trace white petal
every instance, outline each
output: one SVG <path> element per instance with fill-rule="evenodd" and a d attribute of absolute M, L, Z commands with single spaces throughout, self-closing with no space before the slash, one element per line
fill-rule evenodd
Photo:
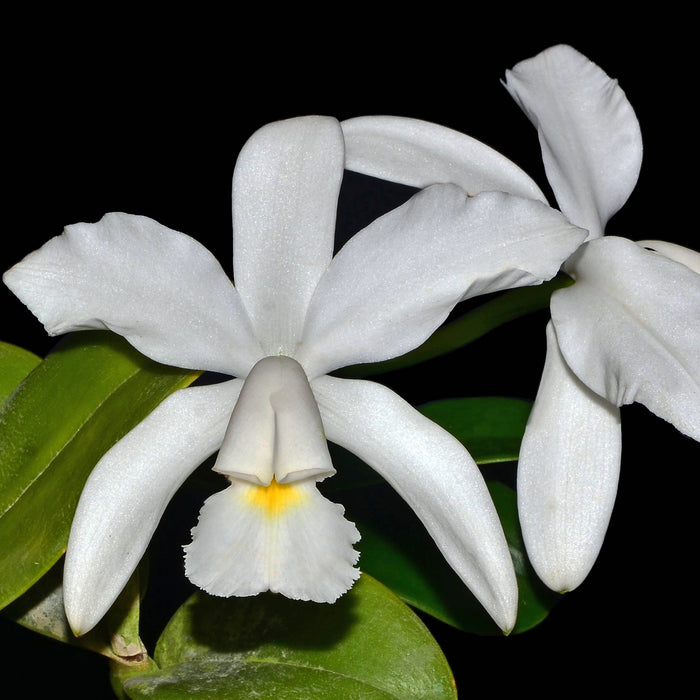
<path fill-rule="evenodd" d="M 586 233 L 570 225 L 560 213 L 539 202 L 490 191 L 469 198 L 456 185 L 435 185 L 419 193 L 354 236 L 335 257 L 319 284 L 309 309 L 302 345 L 295 354 L 311 378 L 349 364 L 382 360 L 405 353 L 425 341 L 461 299 L 514 287 L 537 284 L 556 275 L 563 260 L 572 253 L 584 238 Z"/>
<path fill-rule="evenodd" d="M 590 231 L 591 237 L 601 236 L 607 222 L 623 205 L 636 185 L 642 161 L 642 141 L 638 121 L 622 89 L 597 66 L 570 46 L 558 45 L 516 65 L 512 70 L 506 72 L 506 88 L 537 128 L 546 172 L 560 208 L 572 222 Z"/>
<path fill-rule="evenodd" d="M 696 251 L 677 244 L 664 241 L 654 240 L 643 240 L 636 243 L 643 248 L 661 254 L 670 259 L 685 265 L 695 272 L 700 274 L 700 254 Z"/>
<path fill-rule="evenodd" d="M 283 356 L 271 356 L 259 361 L 248 375 L 232 416 L 214 469 L 231 477 L 248 480 L 261 485 L 269 485 L 273 478 L 282 483 L 310 477 L 326 477 L 335 473 L 328 449 L 318 408 L 304 371 L 294 359 Z"/>
<path fill-rule="evenodd" d="M 64 596 L 67 616 L 72 629 L 78 634 L 85 634 L 102 618 L 119 594 L 138 564 L 169 501 L 188 475 L 220 446 L 230 414 L 242 385 L 242 380 L 231 380 L 217 385 L 183 389 L 171 395 L 147 417 L 104 455 L 91 474 L 83 490 L 71 529 L 64 570 Z"/>
<path fill-rule="evenodd" d="M 256 485 L 246 481 L 233 480 L 231 486 L 207 499 L 200 514 L 199 522 L 192 532 L 193 542 L 186 546 L 186 574 L 191 581 L 211 594 L 221 596 L 251 596 L 268 590 L 296 599 L 331 603 L 350 588 L 359 575 L 356 565 L 359 554 L 351 546 L 360 539 L 356 528 L 343 517 L 344 507 L 327 500 L 319 493 L 312 478 L 282 485 L 273 480 L 269 486 Z"/>
<path fill-rule="evenodd" d="M 40 320 L 51 335 L 92 328 L 107 328 L 121 334 L 137 349 L 153 359 L 168 365 L 244 375 L 261 353 L 235 288 L 211 253 L 194 239 L 165 227 L 145 217 L 110 212 L 95 224 L 80 223 L 70 226 L 4 274 L 3 280 Z"/>
<path fill-rule="evenodd" d="M 443 126 L 412 118 L 389 116 L 366 116 L 346 120 L 341 123 L 346 147 L 346 168 L 363 174 L 420 188 L 439 183 L 455 183 L 471 195 L 484 191 L 501 191 L 546 202 L 546 198 L 537 185 L 525 172 L 501 154 L 475 139 Z"/>
<path fill-rule="evenodd" d="M 418 412 L 387 388 L 369 381 L 338 379 L 326 376 L 312 381 L 312 387 L 317 398 L 328 439 L 351 451 L 382 475 L 404 499 L 423 523 L 447 561 L 502 629 L 507 632 L 513 627 L 517 613 L 517 587 L 512 561 L 496 510 L 478 468 L 464 447 L 451 435 Z"/>
<path fill-rule="evenodd" d="M 343 173 L 344 151 L 340 125 L 335 119 L 324 117 L 305 117 L 268 124 L 256 132 L 243 147 L 236 164 L 233 182 L 234 280 L 253 322 L 257 337 L 263 345 L 266 355 L 288 354 L 298 341 L 307 305 L 319 278 L 330 261 L 333 251 L 337 202 Z"/>
<path fill-rule="evenodd" d="M 700 276 L 685 265 L 644 249 L 629 240 L 608 236 L 581 246 L 565 267 L 576 280 L 574 285 L 554 293 L 551 302 L 551 312 L 560 347 L 567 363 L 581 381 L 594 391 L 617 406 L 637 401 L 696 440 L 700 440 Z"/>
<path fill-rule="evenodd" d="M 538 393 L 528 421 L 519 456 L 517 482 L 519 517 L 528 556 L 539 577 L 553 590 L 563 592 L 573 590 L 585 579 L 597 558 L 607 530 L 617 491 L 620 463 L 621 442 L 619 409 L 592 392 L 575 377 L 561 356 L 552 327 L 548 323 L 546 361 Z"/>

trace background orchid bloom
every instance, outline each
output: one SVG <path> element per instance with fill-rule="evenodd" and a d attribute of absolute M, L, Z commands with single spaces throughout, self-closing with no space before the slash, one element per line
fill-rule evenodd
<path fill-rule="evenodd" d="M 605 536 L 616 495 L 621 458 L 620 405 L 637 401 L 697 441 L 700 433 L 700 254 L 672 243 L 603 237 L 605 225 L 627 200 L 637 181 L 643 153 L 639 123 L 621 88 L 598 67 L 570 46 L 558 45 L 507 71 L 506 87 L 538 129 L 546 173 L 561 210 L 573 223 L 588 230 L 587 241 L 562 267 L 577 283 L 552 294 L 551 322 L 547 330 L 547 356 L 542 379 L 521 448 L 518 471 L 519 510 L 526 548 L 539 577 L 555 591 L 573 590 L 585 578 L 596 559 Z M 425 186 L 433 182 L 456 182 L 471 194 L 482 191 L 487 181 L 480 166 L 488 161 L 471 138 L 435 124 L 386 116 L 383 121 L 358 118 L 344 122 L 350 167 L 401 183 Z M 513 165 L 502 167 L 502 189 L 541 198 L 531 180 Z"/>
<path fill-rule="evenodd" d="M 497 515 L 478 469 L 464 446 L 385 387 L 369 381 L 334 378 L 327 373 L 346 365 L 380 360 L 403 353 L 422 343 L 444 320 L 458 301 L 478 294 L 540 282 L 553 276 L 586 235 L 541 201 L 494 192 L 468 198 L 455 184 L 427 188 L 358 233 L 333 257 L 334 228 L 338 195 L 346 161 L 342 126 L 332 117 L 306 117 L 268 124 L 253 135 L 239 154 L 233 178 L 233 285 L 212 255 L 195 240 L 144 217 L 112 212 L 95 224 L 75 224 L 8 271 L 3 280 L 54 335 L 87 328 L 110 328 L 154 360 L 181 367 L 210 370 L 236 377 L 220 383 L 183 389 L 172 395 L 101 458 L 85 486 L 74 520 L 65 561 L 64 594 L 69 623 L 77 633 L 87 633 L 105 614 L 140 560 L 168 502 L 190 473 L 218 449 L 215 467 L 231 484 L 206 500 L 186 552 L 186 574 L 196 584 L 215 595 L 250 595 L 270 589 L 293 598 L 330 602 L 346 591 L 357 577 L 356 528 L 343 517 L 343 508 L 322 497 L 315 484 L 334 473 L 325 438 L 350 450 L 379 472 L 413 508 L 450 564 L 504 631 L 512 629 L 517 611 L 517 589 L 510 555 Z"/>
<path fill-rule="evenodd" d="M 621 457 L 620 406 L 637 401 L 696 441 L 700 439 L 700 254 L 682 247 L 655 241 L 634 242 L 618 237 L 602 237 L 606 223 L 628 198 L 636 184 L 642 157 L 642 143 L 638 121 L 622 89 L 591 61 L 569 46 L 557 45 L 507 71 L 506 87 L 538 129 L 546 173 L 561 209 L 571 222 L 589 230 L 589 241 L 565 263 L 564 270 L 577 282 L 552 294 L 551 321 L 547 333 L 547 357 L 540 386 L 521 449 L 518 472 L 519 512 L 528 553 L 538 574 L 549 587 L 561 592 L 573 589 L 584 580 L 596 560 L 607 529 L 616 494 Z"/>

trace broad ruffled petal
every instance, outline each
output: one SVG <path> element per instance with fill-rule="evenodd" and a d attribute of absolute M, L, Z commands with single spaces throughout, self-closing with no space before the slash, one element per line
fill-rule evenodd
<path fill-rule="evenodd" d="M 466 135 L 440 125 L 412 118 L 389 116 L 367 116 L 349 119 L 341 123 L 345 140 L 347 169 L 371 176 L 420 188 L 439 183 L 453 183 L 459 185 L 471 196 L 484 191 L 501 191 L 546 202 L 546 198 L 532 178 L 504 156 L 486 145 Z"/>
<path fill-rule="evenodd" d="M 389 389 L 369 381 L 339 379 L 325 376 L 312 381 L 312 387 L 318 401 L 328 439 L 351 451 L 382 475 L 404 499 L 424 524 L 445 558 L 501 628 L 507 632 L 513 627 L 517 613 L 517 587 L 512 561 L 496 510 L 481 474 L 466 450 L 455 438 L 414 409 Z"/>
<path fill-rule="evenodd" d="M 558 45 L 518 64 L 506 74 L 505 86 L 538 130 L 546 172 L 560 208 L 573 223 L 589 230 L 591 237 L 601 237 L 607 222 L 623 205 L 636 185 L 642 160 L 642 141 L 638 121 L 622 89 L 597 66 L 570 46 Z"/>
<path fill-rule="evenodd" d="M 266 354 L 289 354 L 299 339 L 308 302 L 321 275 L 330 261 L 333 251 L 337 203 L 344 165 L 343 141 L 339 123 L 335 119 L 324 117 L 305 117 L 268 124 L 256 132 L 244 146 L 237 160 L 233 182 L 234 279 Z"/>
<path fill-rule="evenodd" d="M 324 498 L 317 489 L 313 478 L 282 485 L 273 480 L 268 487 L 234 479 L 228 488 L 211 496 L 203 506 L 197 526 L 192 530 L 193 542 L 186 546 L 186 574 L 191 581 L 211 594 L 221 596 L 250 596 L 269 590 L 294 599 L 331 603 L 349 589 L 360 574 L 354 567 L 360 554 L 351 546 L 360 539 L 356 528 L 343 517 L 344 508 Z"/>
<path fill-rule="evenodd" d="M 221 445 L 228 420 L 243 383 L 237 379 L 215 385 L 183 389 L 171 395 L 145 419 L 104 455 L 91 474 L 82 493 L 71 529 L 64 570 L 64 600 L 69 623 L 76 634 L 85 634 L 102 618 L 117 597 L 141 559 L 169 501 L 188 475 Z"/>
<path fill-rule="evenodd" d="M 168 365 L 243 375 L 262 353 L 251 332 L 250 323 L 235 289 L 219 264 L 207 249 L 190 237 L 167 228 L 148 218 L 112 212 L 94 224 L 81 223 L 70 226 L 5 273 L 3 281 L 39 319 L 51 336 L 91 328 L 107 328 L 121 334 L 137 349 L 153 359 Z"/>
<path fill-rule="evenodd" d="M 456 185 L 435 185 L 416 194 L 407 203 L 381 217 L 353 237 L 336 256 L 319 284 L 308 313 L 302 345 L 295 354 L 311 378 L 349 364 L 382 360 L 405 353 L 421 344 L 444 320 L 458 301 L 477 295 L 520 286 L 537 284 L 556 275 L 562 263 L 584 239 L 586 233 L 570 225 L 563 216 L 543 203 L 492 191 L 469 197 Z"/>
<path fill-rule="evenodd" d="M 519 517 L 528 556 L 539 577 L 556 592 L 572 591 L 584 580 L 597 558 L 607 530 L 616 495 L 620 468 L 621 437 L 619 409 L 592 392 L 575 377 L 561 356 L 552 326 L 548 323 L 546 361 L 538 393 L 528 421 L 519 456 L 517 479 Z"/>
<path fill-rule="evenodd" d="M 700 276 L 685 265 L 644 249 L 629 240 L 609 236 L 583 245 L 567 263 L 566 269 L 576 280 L 575 284 L 553 294 L 550 307 L 559 345 L 567 363 L 579 379 L 594 391 L 616 405 L 638 402 L 694 439 L 700 439 Z"/>

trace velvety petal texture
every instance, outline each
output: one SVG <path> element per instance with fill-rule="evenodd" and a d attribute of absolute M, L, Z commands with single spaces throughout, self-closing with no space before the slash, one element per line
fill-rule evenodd
<path fill-rule="evenodd" d="M 277 122 L 261 127 L 246 143 L 238 157 L 233 180 L 234 281 L 253 322 L 256 335 L 267 355 L 291 355 L 300 337 L 308 302 L 333 253 L 337 202 L 344 169 L 343 137 L 338 121 L 328 117 L 306 117 Z"/>
<path fill-rule="evenodd" d="M 658 253 L 670 259 L 683 264 L 700 275 L 700 254 L 696 251 L 680 245 L 664 241 L 654 240 L 644 240 L 642 241 L 637 241 L 637 245 L 647 250 Z"/>
<path fill-rule="evenodd" d="M 616 80 L 612 79 L 599 67 L 570 46 L 557 45 L 519 63 L 506 74 L 505 87 L 537 128 L 547 177 L 562 211 L 573 223 L 589 230 L 591 238 L 601 237 L 608 221 L 624 204 L 636 185 L 642 161 L 642 142 L 639 124 L 632 108 Z"/>
<path fill-rule="evenodd" d="M 546 202 L 546 198 L 532 178 L 501 154 L 475 139 L 446 127 L 421 120 L 397 116 L 364 116 L 346 120 L 341 123 L 346 147 L 346 168 L 363 174 L 420 188 L 437 183 L 456 183 L 470 196 L 485 191 L 500 191 Z"/>
<path fill-rule="evenodd" d="M 537 284 L 556 275 L 563 260 L 585 239 L 585 232 L 570 225 L 559 212 L 542 203 L 492 191 L 469 197 L 456 185 L 435 185 L 414 195 L 408 202 L 378 219 L 356 235 L 338 252 L 318 285 L 307 314 L 303 342 L 296 355 L 311 377 L 354 363 L 382 360 L 402 354 L 418 346 L 444 321 L 454 306 L 463 299 L 509 288 Z"/>
<path fill-rule="evenodd" d="M 649 251 L 626 239 L 609 236 L 583 245 L 566 266 L 576 281 L 571 287 L 554 292 L 551 302 L 551 313 L 560 347 L 568 365 L 587 386 L 617 406 L 639 402 L 696 440 L 700 439 L 700 276 L 685 265 Z"/>
<path fill-rule="evenodd" d="M 519 517 L 529 559 L 541 580 L 556 592 L 572 591 L 584 580 L 595 562 L 603 543 L 616 497 L 620 465 L 621 444 L 620 413 L 617 407 L 591 391 L 571 372 L 560 353 L 552 323 L 547 326 L 547 354 L 541 381 L 520 449 L 517 476 L 517 489 Z"/>
<path fill-rule="evenodd" d="M 64 601 L 69 624 L 76 634 L 85 634 L 102 618 L 119 594 L 138 564 L 170 499 L 195 468 L 218 449 L 223 439 L 229 417 L 242 386 L 242 381 L 237 379 L 214 385 L 181 389 L 169 397 L 102 457 L 89 477 L 82 493 L 71 528 L 64 568 Z"/>
<path fill-rule="evenodd" d="M 123 336 L 137 349 L 156 361 L 178 367 L 210 370 L 243 376 L 263 354 L 236 289 L 212 254 L 193 238 L 169 229 L 148 218 L 120 213 L 109 213 L 96 224 L 81 223 L 66 227 L 63 233 L 29 255 L 4 274 L 3 281 L 39 319 L 52 336 L 83 329 L 109 329 Z"/>
<path fill-rule="evenodd" d="M 386 387 L 369 381 L 347 380 L 325 376 L 312 381 L 312 387 L 318 401 L 328 439 L 354 453 L 386 479 L 416 513 L 448 562 L 505 633 L 513 628 L 517 614 L 517 585 L 509 551 L 498 516 L 480 471 L 464 447 L 454 437 L 421 414 Z"/>
<path fill-rule="evenodd" d="M 360 554 L 351 546 L 361 538 L 354 525 L 343 518 L 344 508 L 324 498 L 317 489 L 314 479 L 306 479 L 283 485 L 274 480 L 267 487 L 235 479 L 227 489 L 208 498 L 204 505 L 197 526 L 192 530 L 193 542 L 185 547 L 187 576 L 192 582 L 213 595 L 226 596 L 250 596 L 269 590 L 294 599 L 331 603 L 350 588 L 361 572 L 354 567 Z"/>

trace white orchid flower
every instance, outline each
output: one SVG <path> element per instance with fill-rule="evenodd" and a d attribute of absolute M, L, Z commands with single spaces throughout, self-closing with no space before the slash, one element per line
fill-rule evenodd
<path fill-rule="evenodd" d="M 528 554 L 540 578 L 553 589 L 564 593 L 577 587 L 587 576 L 602 546 L 616 496 L 621 457 L 620 406 L 637 401 L 696 441 L 700 439 L 700 253 L 676 245 L 657 241 L 634 242 L 616 236 L 602 237 L 608 220 L 623 206 L 636 185 L 642 158 L 642 141 L 638 121 L 622 89 L 595 64 L 569 46 L 559 45 L 517 65 L 506 74 L 506 87 L 537 128 L 547 176 L 560 208 L 570 221 L 589 230 L 589 240 L 563 266 L 576 283 L 552 294 L 551 320 L 547 333 L 547 357 L 540 386 L 521 449 L 518 472 L 519 513 Z"/>
<path fill-rule="evenodd" d="M 700 440 L 700 254 L 679 245 L 657 241 L 634 242 L 618 237 L 603 237 L 605 225 L 627 200 L 637 181 L 643 155 L 639 123 L 622 90 L 601 69 L 568 45 L 551 48 L 507 72 L 506 87 L 538 129 L 547 176 L 563 213 L 574 223 L 589 231 L 587 241 L 563 266 L 576 283 L 552 294 L 546 364 L 521 449 L 518 470 L 519 510 L 525 543 L 534 568 L 546 584 L 558 592 L 574 589 L 586 577 L 602 545 L 615 499 L 621 458 L 620 406 L 636 400 L 695 440 Z M 472 195 L 487 188 L 495 155 L 481 151 L 472 138 L 437 125 L 403 118 L 370 119 L 362 117 L 343 123 L 350 165 L 356 161 L 364 173 L 423 187 L 435 182 L 457 182 Z M 501 168 L 503 190 L 544 200 L 536 185 L 513 164 Z"/>
<path fill-rule="evenodd" d="M 462 444 L 386 388 L 370 381 L 334 378 L 327 373 L 350 364 L 378 361 L 404 353 L 426 340 L 461 299 L 506 288 L 535 284 L 552 277 L 586 235 L 542 202 L 492 191 L 470 199 L 455 185 L 429 187 L 358 233 L 333 257 L 336 206 L 346 160 L 340 122 L 328 117 L 306 117 L 268 124 L 253 135 L 239 154 L 233 178 L 233 285 L 212 255 L 195 240 L 144 217 L 112 212 L 95 224 L 74 224 L 5 273 L 4 281 L 54 335 L 87 328 L 108 328 L 120 334 L 145 355 L 165 364 L 224 373 L 235 378 L 216 384 L 178 390 L 102 457 L 84 488 L 72 526 L 65 563 L 64 594 L 69 625 L 80 635 L 93 627 L 108 610 L 140 560 L 168 502 L 190 473 L 218 449 L 215 467 L 231 484 L 206 500 L 186 551 L 186 575 L 197 585 L 215 596 L 253 595 L 268 589 L 296 599 L 331 602 L 351 587 L 357 576 L 356 527 L 344 518 L 342 507 L 323 498 L 315 484 L 333 474 L 326 438 L 350 450 L 381 474 L 413 508 L 454 570 L 505 632 L 513 627 L 517 611 L 517 588 L 508 547 L 496 512 L 478 468 Z"/>

